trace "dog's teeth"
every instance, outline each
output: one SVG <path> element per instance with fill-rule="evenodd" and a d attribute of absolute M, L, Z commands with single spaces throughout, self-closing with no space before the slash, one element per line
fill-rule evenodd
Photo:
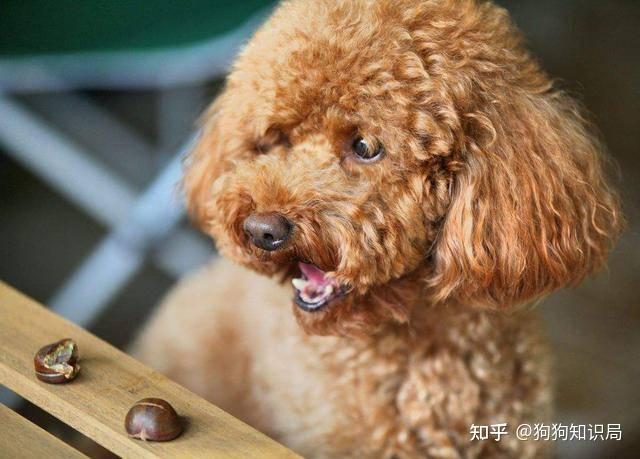
<path fill-rule="evenodd" d="M 311 280 L 299 278 L 295 278 L 291 281 L 298 294 L 300 299 L 301 299 L 311 308 L 319 307 L 327 299 L 331 297 L 335 290 L 335 286 L 331 284 L 319 285 Z"/>
<path fill-rule="evenodd" d="M 292 283 L 295 288 L 300 291 L 303 291 L 306 286 L 308 283 L 308 281 L 298 278 L 294 278 L 293 280 L 292 278 Z"/>
<path fill-rule="evenodd" d="M 300 294 L 301 299 L 307 303 L 312 304 L 316 302 L 318 301 L 316 299 L 311 297 L 308 295 L 303 291 L 301 291 Z"/>

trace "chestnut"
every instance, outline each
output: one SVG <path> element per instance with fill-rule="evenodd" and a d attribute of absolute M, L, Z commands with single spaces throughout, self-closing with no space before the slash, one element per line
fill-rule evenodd
<path fill-rule="evenodd" d="M 175 410 L 167 401 L 157 398 L 145 398 L 137 402 L 128 412 L 125 419 L 125 429 L 130 437 L 148 441 L 168 441 L 173 439 L 180 435 L 182 431 L 182 426 L 179 418 Z"/>
<path fill-rule="evenodd" d="M 52 384 L 66 383 L 74 379 L 80 370 L 79 362 L 79 354 L 77 344 L 72 340 L 67 338 L 45 346 L 40 349 L 36 354 L 34 358 L 34 364 L 36 377 L 41 381 Z"/>

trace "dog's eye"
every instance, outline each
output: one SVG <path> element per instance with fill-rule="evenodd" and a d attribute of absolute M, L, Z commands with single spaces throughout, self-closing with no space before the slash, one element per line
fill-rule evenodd
<path fill-rule="evenodd" d="M 269 151 L 272 147 L 273 146 L 265 143 L 259 142 L 255 144 L 255 151 L 259 154 L 265 154 L 269 152 Z"/>
<path fill-rule="evenodd" d="M 352 144 L 352 150 L 355 155 L 361 160 L 366 161 L 371 161 L 376 160 L 381 157 L 384 152 L 384 147 L 377 142 L 373 145 L 362 137 L 358 135 L 354 140 Z"/>
<path fill-rule="evenodd" d="M 270 128 L 263 137 L 256 141 L 254 145 L 255 151 L 259 154 L 266 154 L 272 149 L 279 146 L 286 148 L 290 148 L 291 146 L 288 136 L 280 130 L 275 128 Z"/>

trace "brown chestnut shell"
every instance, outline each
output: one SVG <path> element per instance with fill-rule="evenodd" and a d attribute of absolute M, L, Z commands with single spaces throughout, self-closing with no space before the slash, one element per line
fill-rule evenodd
<path fill-rule="evenodd" d="M 43 382 L 53 384 L 65 383 L 74 379 L 80 370 L 79 361 L 79 351 L 75 342 L 69 338 L 65 338 L 54 343 L 49 344 L 41 348 L 34 357 L 34 365 L 36 377 Z"/>
<path fill-rule="evenodd" d="M 179 436 L 182 432 L 182 426 L 179 417 L 174 409 L 167 401 L 157 398 L 146 398 L 136 402 L 134 406 L 129 410 L 125 418 L 125 429 L 130 437 L 147 441 L 169 441 Z"/>

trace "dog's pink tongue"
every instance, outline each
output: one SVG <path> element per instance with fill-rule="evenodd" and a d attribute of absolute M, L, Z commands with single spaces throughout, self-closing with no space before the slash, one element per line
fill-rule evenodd
<path fill-rule="evenodd" d="M 317 285 L 321 285 L 326 283 L 325 272 L 321 270 L 314 265 L 300 262 L 299 265 L 300 269 L 307 279 L 308 280 Z"/>

